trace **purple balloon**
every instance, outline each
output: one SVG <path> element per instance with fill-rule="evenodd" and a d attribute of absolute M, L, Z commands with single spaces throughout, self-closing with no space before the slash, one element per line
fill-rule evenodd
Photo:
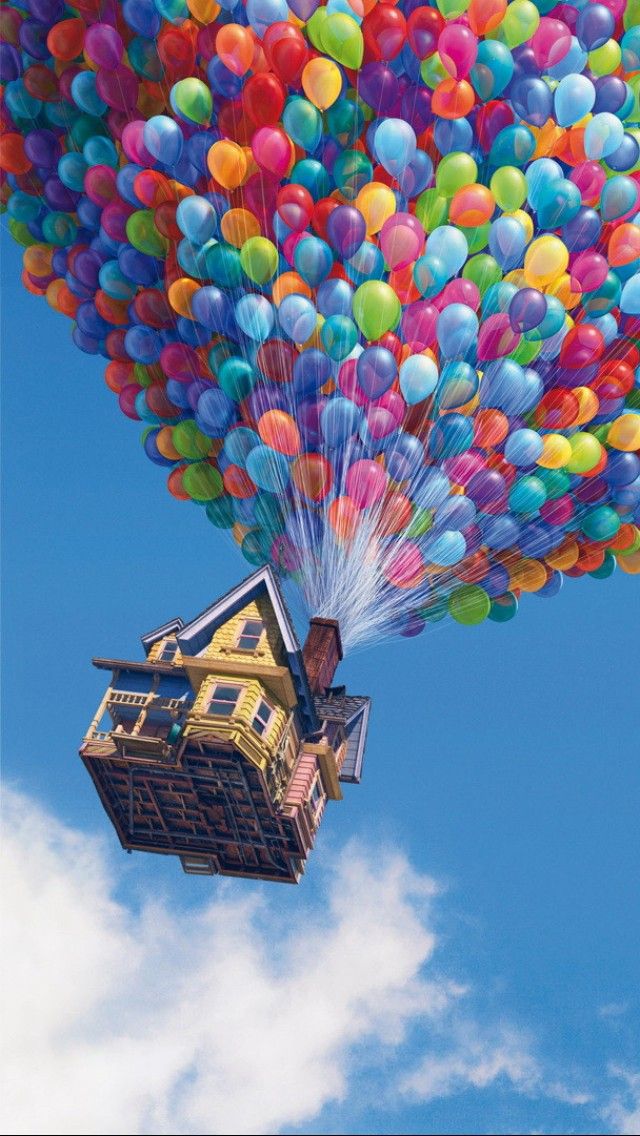
<path fill-rule="evenodd" d="M 523 288 L 515 294 L 509 305 L 508 313 L 510 325 L 515 332 L 525 332 L 537 327 L 542 323 L 547 311 L 547 305 L 545 297 L 541 292 L 534 288 Z"/>
<path fill-rule="evenodd" d="M 393 116 L 399 101 L 399 95 L 400 91 L 398 78 L 389 66 L 381 62 L 372 62 L 365 65 L 360 72 L 358 94 L 378 115 Z"/>
<path fill-rule="evenodd" d="M 483 470 L 474 475 L 466 487 L 466 494 L 479 508 L 499 501 L 505 492 L 505 482 L 503 477 L 497 470 Z"/>
<path fill-rule="evenodd" d="M 363 393 L 371 399 L 377 399 L 391 387 L 397 375 L 397 364 L 394 355 L 386 348 L 373 346 L 365 349 L 357 359 L 357 372 L 358 382 Z"/>
<path fill-rule="evenodd" d="M 25 153 L 32 163 L 39 167 L 49 169 L 57 167 L 57 163 L 62 151 L 60 143 L 53 131 L 46 129 L 32 130 L 25 137 Z"/>
<path fill-rule="evenodd" d="M 326 229 L 330 244 L 343 259 L 348 259 L 355 255 L 366 237 L 366 223 L 361 213 L 355 206 L 347 205 L 340 205 L 329 214 Z"/>

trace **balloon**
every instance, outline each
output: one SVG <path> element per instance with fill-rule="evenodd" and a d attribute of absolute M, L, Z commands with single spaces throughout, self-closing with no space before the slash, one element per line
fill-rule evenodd
<path fill-rule="evenodd" d="M 31 0 L 27 10 L 10 0 L 3 15 L 0 194 L 10 234 L 22 246 L 24 286 L 74 321 L 73 340 L 83 352 L 106 357 L 106 381 L 127 419 L 144 422 L 142 445 L 152 463 L 167 467 L 169 490 L 177 500 L 198 502 L 215 528 L 227 528 L 249 562 L 293 577 L 309 604 L 339 619 L 346 644 L 387 634 L 412 635 L 449 615 L 463 624 L 512 619 L 521 593 L 555 596 L 565 575 L 606 579 L 617 563 L 628 575 L 640 572 L 640 213 L 640 5 L 619 0 L 562 6 L 550 0 L 439 0 L 436 5 L 339 0 L 132 0 L 66 9 L 56 0 Z M 371 590 L 366 605 L 351 602 L 352 581 L 363 579 Z"/>

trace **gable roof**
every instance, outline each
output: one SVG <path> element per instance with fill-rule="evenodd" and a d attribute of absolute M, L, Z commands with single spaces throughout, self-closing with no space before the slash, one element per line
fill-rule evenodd
<path fill-rule="evenodd" d="M 179 648 L 183 655 L 193 657 L 206 647 L 215 632 L 225 623 L 250 603 L 265 597 L 272 607 L 283 642 L 298 701 L 304 733 L 313 732 L 318 728 L 315 705 L 306 674 L 300 646 L 291 617 L 275 574 L 269 566 L 264 566 L 247 578 L 186 624 L 180 619 L 173 620 L 143 637 L 142 641 L 147 653 L 153 643 L 158 639 L 175 632 Z"/>
<path fill-rule="evenodd" d="M 326 720 L 337 721 L 343 725 L 347 741 L 347 752 L 339 776 L 340 780 L 359 784 L 361 779 L 371 703 L 370 697 L 347 694 L 344 686 L 328 688 L 324 695 L 316 696 L 315 701 L 317 715 L 320 721 Z"/>
<path fill-rule="evenodd" d="M 179 617 L 174 618 L 176 619 L 171 620 L 141 637 L 141 641 L 143 645 L 145 652 L 148 655 L 151 648 L 157 641 L 180 631 L 184 626 L 184 621 Z"/>

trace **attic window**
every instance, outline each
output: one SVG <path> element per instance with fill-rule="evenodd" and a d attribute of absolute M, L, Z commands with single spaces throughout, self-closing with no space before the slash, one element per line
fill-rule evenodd
<path fill-rule="evenodd" d="M 243 688 L 240 686 L 216 683 L 212 690 L 210 700 L 206 712 L 213 715 L 217 715 L 227 717 L 231 717 L 235 711 Z"/>
<path fill-rule="evenodd" d="M 176 639 L 168 639 L 162 644 L 159 655 L 159 659 L 162 661 L 173 661 L 177 655 L 178 649 L 178 645 Z"/>
<path fill-rule="evenodd" d="M 252 722 L 252 727 L 259 736 L 264 736 L 268 731 L 272 718 L 274 712 L 272 707 L 263 699 L 261 699 L 258 706 L 256 713 Z"/>
<path fill-rule="evenodd" d="M 236 646 L 241 650 L 256 650 L 264 631 L 264 624 L 262 620 L 254 619 L 247 619 L 243 622 Z"/>

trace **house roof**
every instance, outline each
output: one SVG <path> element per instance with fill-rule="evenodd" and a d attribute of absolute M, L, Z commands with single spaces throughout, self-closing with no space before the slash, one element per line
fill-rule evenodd
<path fill-rule="evenodd" d="M 175 632 L 179 648 L 183 655 L 193 657 L 206 647 L 215 632 L 225 623 L 250 603 L 265 597 L 272 607 L 283 642 L 298 699 L 298 704 L 305 734 L 318 729 L 315 705 L 306 674 L 301 649 L 291 617 L 275 574 L 269 566 L 263 566 L 186 624 L 180 619 L 174 620 L 142 637 L 142 641 L 147 653 L 155 641 Z"/>
<path fill-rule="evenodd" d="M 340 774 L 340 780 L 359 783 L 361 779 L 371 702 L 368 696 L 348 695 L 344 686 L 328 688 L 324 695 L 316 696 L 315 701 L 317 715 L 320 720 L 338 721 L 344 726 L 347 742 L 347 753 Z"/>

